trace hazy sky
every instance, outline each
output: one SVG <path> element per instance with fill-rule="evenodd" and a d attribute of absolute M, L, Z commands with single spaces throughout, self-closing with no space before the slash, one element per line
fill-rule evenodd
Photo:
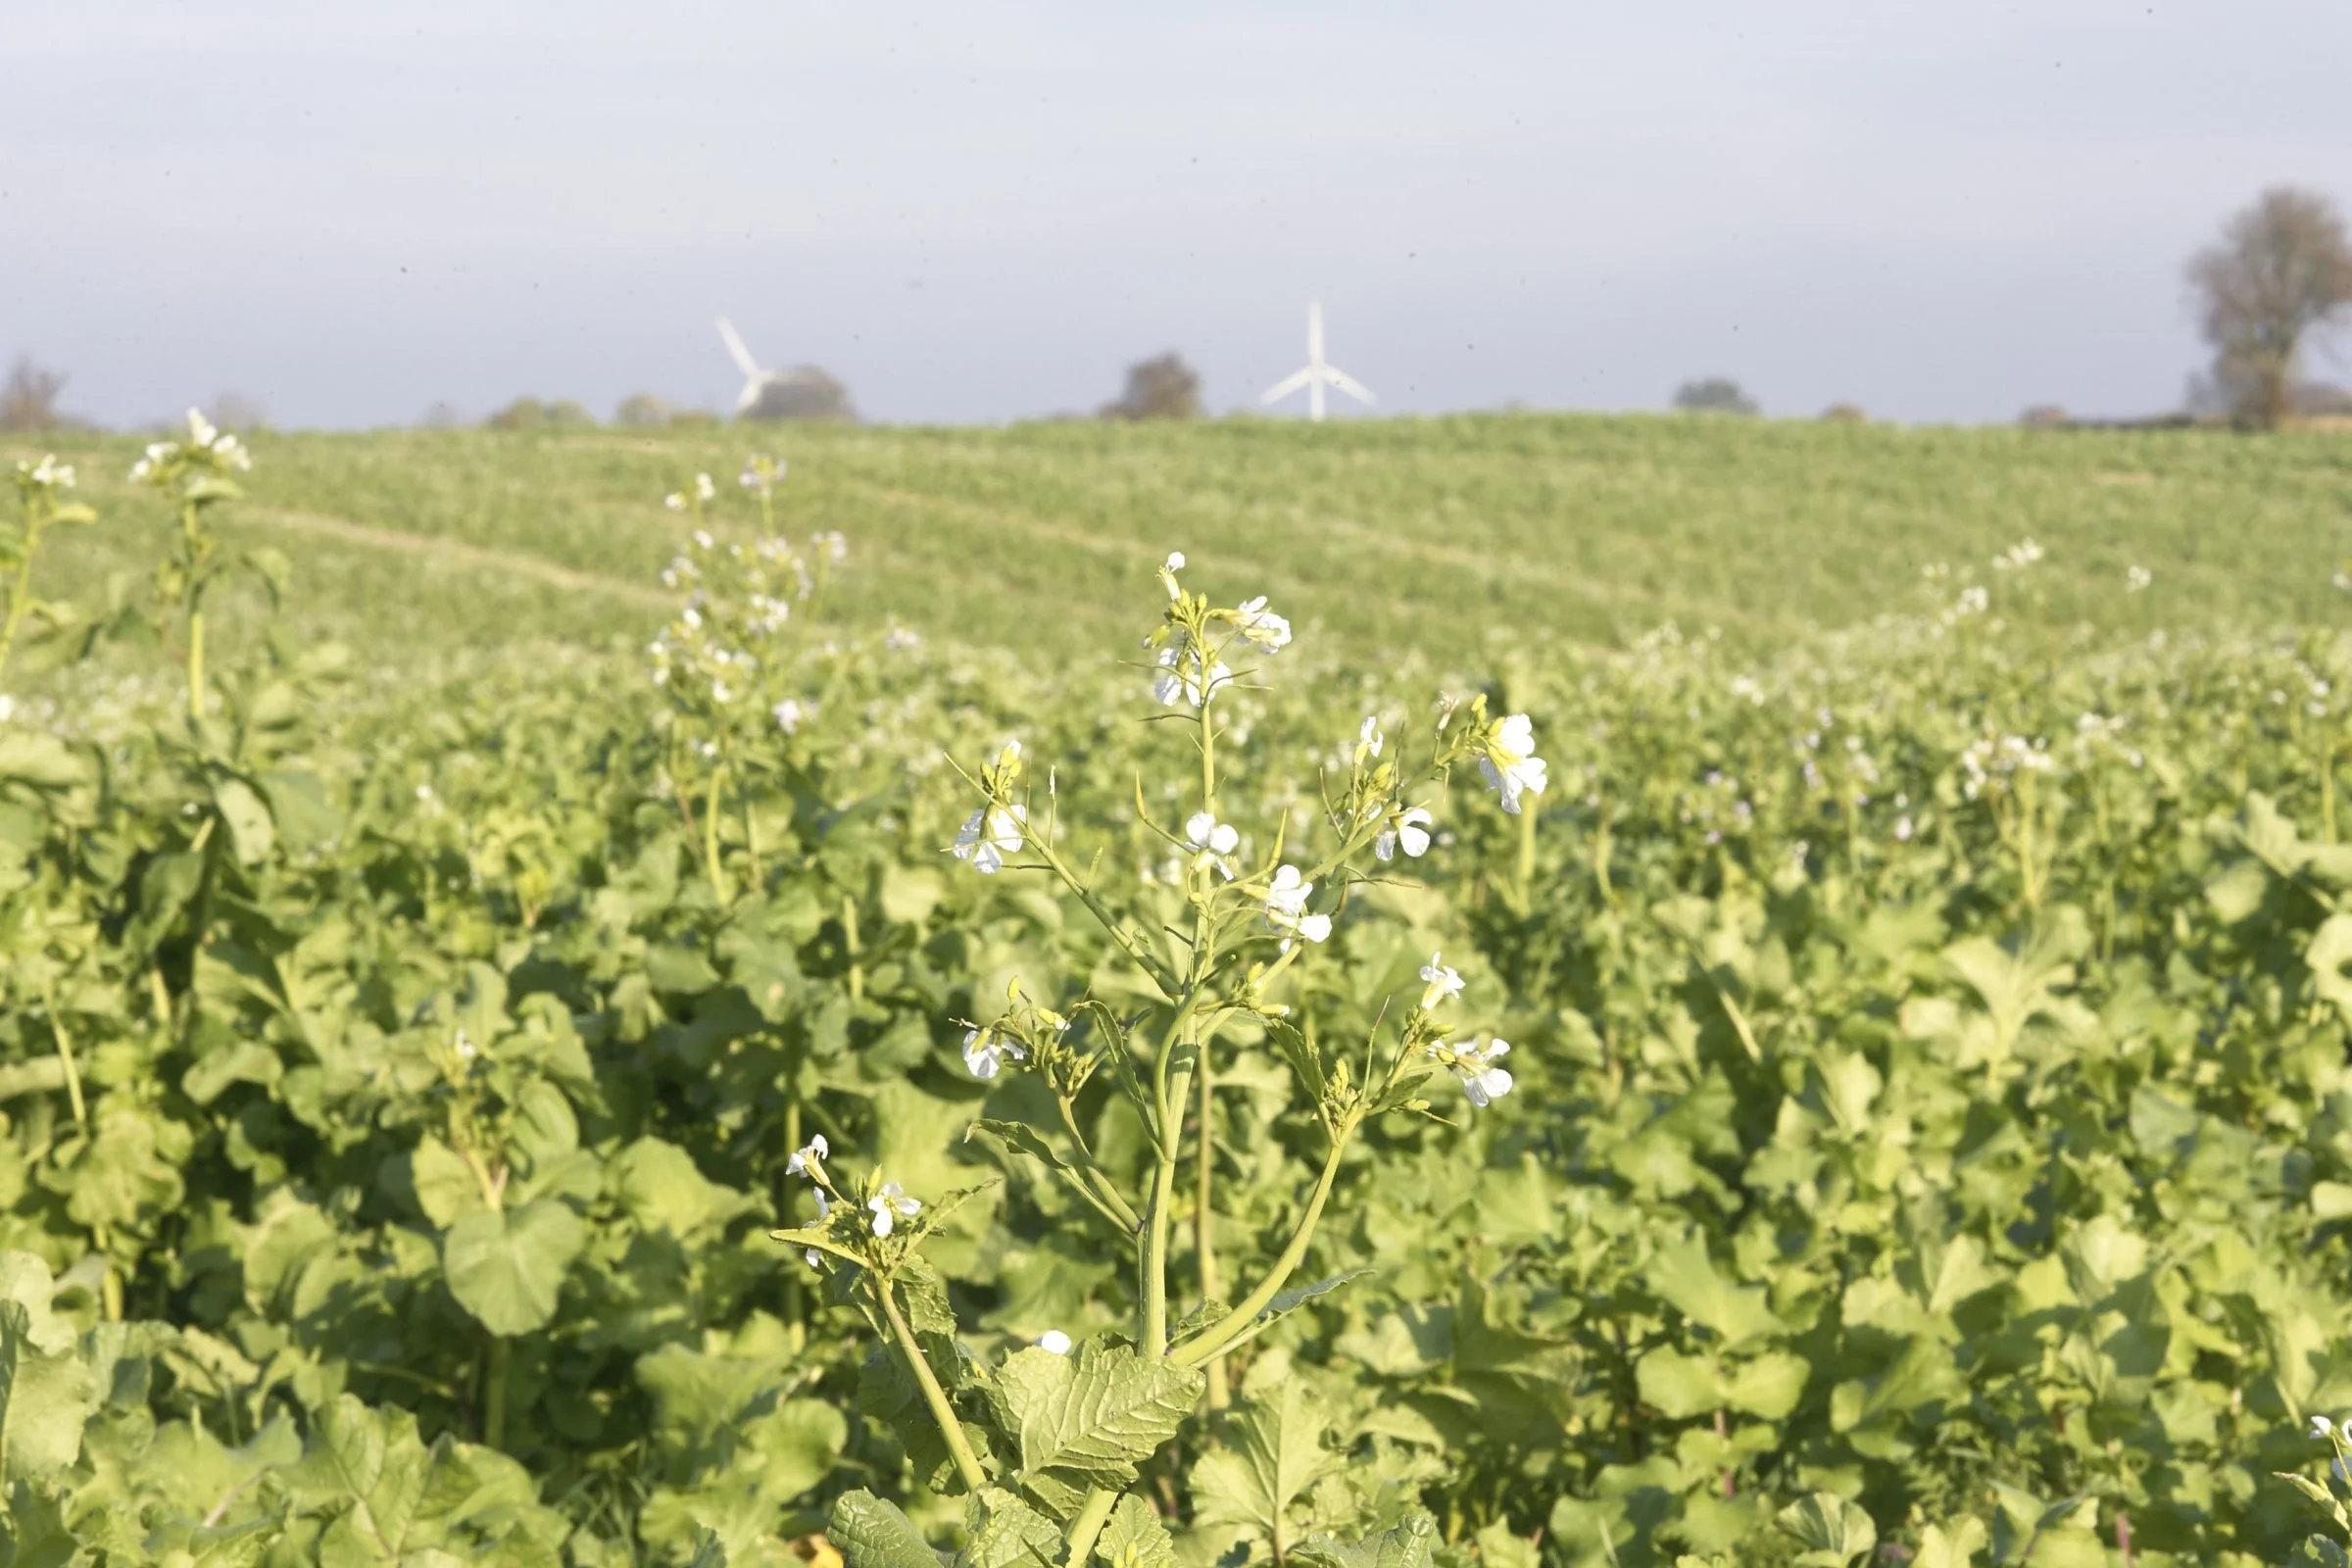
<path fill-rule="evenodd" d="M 143 420 L 232 387 L 295 426 L 408 422 L 439 399 L 478 415 L 520 393 L 580 398 L 602 415 L 634 389 L 729 409 L 737 383 L 710 320 L 729 313 L 764 363 L 822 363 L 875 418 L 967 422 L 1090 408 L 1113 395 L 1128 361 L 1175 347 L 1202 371 L 1213 407 L 1238 407 L 1300 362 L 1304 300 L 1327 302 L 1331 357 L 1399 412 L 1499 407 L 1657 408 L 1687 375 L 1733 374 L 1775 413 L 1810 414 L 1838 399 L 1904 420 L 2007 419 L 2030 402 L 2119 414 L 2172 406 L 2199 357 L 2180 284 L 2181 259 L 2265 183 L 2301 182 L 2352 202 L 2352 7 L 2339 0 L 1671 0 L 1658 4 L 828 4 L 455 0 L 10 0 L 0 29 L 0 354 L 26 350 L 72 373 L 67 406 L 109 422 Z"/>

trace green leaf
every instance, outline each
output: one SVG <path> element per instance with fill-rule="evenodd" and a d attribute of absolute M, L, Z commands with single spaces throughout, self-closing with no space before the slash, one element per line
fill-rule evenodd
<path fill-rule="evenodd" d="M 1869 1553 L 1877 1544 L 1876 1529 L 1866 1512 L 1859 1505 L 1827 1493 L 1817 1493 L 1782 1510 L 1776 1517 L 1777 1525 L 1805 1548 L 1793 1560 L 1804 1568 L 1839 1568 Z"/>
<path fill-rule="evenodd" d="M 1132 1494 L 1120 1497 L 1097 1544 L 1097 1557 L 1107 1568 L 1175 1568 L 1175 1551 L 1172 1538 L 1156 1511 L 1140 1495 Z"/>
<path fill-rule="evenodd" d="M 213 790 L 215 804 L 229 833 L 232 850 L 240 864 L 258 865 L 269 858 L 275 842 L 274 820 L 259 794 L 241 779 L 231 777 L 216 781 Z"/>
<path fill-rule="evenodd" d="M 995 1393 L 1006 1411 L 1005 1427 L 1016 1443 L 1022 1471 L 1070 1470 L 1111 1486 L 1134 1481 L 1135 1466 L 1171 1439 L 1198 1402 L 1205 1383 L 1203 1374 L 1159 1357 L 1141 1357 L 1131 1348 L 1090 1342 L 1068 1356 L 1029 1348 L 1010 1356 L 996 1376 Z"/>
<path fill-rule="evenodd" d="M 1656 1348 L 1642 1356 L 1637 1368 L 1637 1381 L 1642 1399 L 1671 1419 L 1686 1419 L 1708 1413 L 1724 1402 L 1714 1362 L 1706 1356 L 1687 1354 L 1669 1346 Z"/>
<path fill-rule="evenodd" d="M 1987 1532 L 1984 1521 L 1968 1516 L 1949 1530 L 1941 1526 L 1930 1525 L 1923 1531 L 1912 1568 L 1966 1568 L 1987 1544 Z"/>
<path fill-rule="evenodd" d="M 434 1135 L 425 1134 L 411 1154 L 412 1185 L 421 1209 L 436 1227 L 447 1231 L 460 1217 L 485 1206 L 480 1181 L 465 1160 Z"/>
<path fill-rule="evenodd" d="M 1063 1540 L 1060 1528 L 1012 1493 L 992 1486 L 967 1500 L 968 1544 L 957 1559 L 957 1568 L 1052 1568 L 1061 1553 Z"/>
<path fill-rule="evenodd" d="M 1434 1516 L 1417 1508 L 1393 1528 L 1348 1546 L 1326 1537 L 1316 1537 L 1298 1545 L 1295 1555 L 1321 1568 L 1429 1568 L 1438 1534 Z"/>
<path fill-rule="evenodd" d="M 833 1504 L 826 1532 L 828 1539 L 843 1553 L 849 1568 L 944 1568 L 952 1559 L 932 1549 L 901 1509 L 862 1488 L 843 1494 Z"/>
<path fill-rule="evenodd" d="M 1763 1335 L 1786 1332 L 1786 1325 L 1769 1309 L 1762 1287 L 1740 1286 L 1726 1280 L 1714 1267 L 1702 1237 L 1693 1234 L 1660 1249 L 1651 1260 L 1645 1275 L 1650 1289 L 1692 1323 L 1709 1329 L 1731 1347 Z"/>
<path fill-rule="evenodd" d="M 443 1273 L 453 1297 L 493 1334 L 512 1336 L 537 1331 L 553 1318 L 565 1272 L 584 1247 L 585 1235 L 578 1217 L 563 1202 L 542 1199 L 512 1211 L 482 1210 L 465 1216 L 449 1229 L 443 1244 Z"/>
<path fill-rule="evenodd" d="M 1292 1378 L 1269 1395 L 1249 1399 L 1227 1423 L 1227 1442 L 1196 1461 L 1191 1479 L 1198 1521 L 1230 1524 L 1268 1538 L 1286 1530 L 1292 1508 L 1317 1481 L 1339 1469 L 1345 1461 L 1324 1443 L 1333 1425 L 1331 1414 L 1302 1379 Z"/>
<path fill-rule="evenodd" d="M 0 780 L 17 781 L 42 790 L 64 790 L 89 780 L 93 775 L 88 761 L 57 736 L 25 728 L 20 724 L 0 728 Z"/>
<path fill-rule="evenodd" d="M 1784 1419 L 1794 1409 L 1806 1385 L 1809 1369 L 1805 1359 L 1789 1351 L 1772 1350 L 1737 1365 L 1724 1383 L 1724 1400 L 1731 1408 L 1771 1420 Z"/>
<path fill-rule="evenodd" d="M 0 1299 L 0 1479 L 10 1482 L 52 1475 L 74 1464 L 79 1454 L 84 1424 L 100 1403 L 100 1392 L 89 1368 L 71 1347 L 46 1350 L 39 1342 L 56 1337 L 46 1332 L 46 1303 L 38 1315 L 20 1299 Z"/>

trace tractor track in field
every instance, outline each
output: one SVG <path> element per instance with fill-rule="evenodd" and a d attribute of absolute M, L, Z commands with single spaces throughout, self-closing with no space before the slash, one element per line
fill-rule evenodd
<path fill-rule="evenodd" d="M 308 511 L 250 507 L 242 510 L 241 518 L 283 530 L 426 560 L 491 568 L 570 592 L 596 594 L 654 609 L 674 610 L 675 598 L 652 586 L 567 567 L 534 556 L 437 537 L 373 526 Z"/>

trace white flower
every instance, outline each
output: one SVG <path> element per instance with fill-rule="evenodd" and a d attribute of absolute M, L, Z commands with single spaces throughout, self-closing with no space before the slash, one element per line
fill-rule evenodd
<path fill-rule="evenodd" d="M 2136 593 L 2146 590 L 2152 583 L 2152 574 L 2147 568 L 2135 564 L 2128 567 L 2125 576 L 2126 593 Z"/>
<path fill-rule="evenodd" d="M 191 408 L 186 415 L 190 442 L 195 447 L 209 449 L 213 444 L 218 434 L 217 430 L 198 409 Z"/>
<path fill-rule="evenodd" d="M 895 1216 L 910 1217 L 919 1212 L 921 1205 L 919 1200 L 905 1196 L 899 1182 L 886 1182 L 875 1197 L 867 1200 L 867 1206 L 872 1213 L 871 1230 L 878 1239 L 891 1236 L 895 1227 Z"/>
<path fill-rule="evenodd" d="M 698 500 L 708 502 L 713 500 L 716 493 L 712 478 L 706 472 L 697 472 L 695 483 L 695 493 Z M 710 548 L 708 540 L 704 539 L 705 548 Z"/>
<path fill-rule="evenodd" d="M 829 1144 L 821 1133 L 813 1136 L 809 1144 L 795 1152 L 788 1161 L 787 1175 L 802 1175 L 809 1173 L 811 1166 L 829 1156 Z M 821 1217 L 824 1207 L 824 1199 L 820 1190 L 818 1200 Z"/>
<path fill-rule="evenodd" d="M 1368 715 L 1360 722 L 1358 739 L 1353 750 L 1354 760 L 1359 764 L 1368 759 L 1381 757 L 1385 741 L 1376 715 Z"/>
<path fill-rule="evenodd" d="M 1464 989 L 1464 983 L 1456 970 L 1442 963 L 1440 953 L 1433 953 L 1430 961 L 1419 970 L 1420 977 L 1426 984 L 1420 1004 L 1421 1010 L 1430 1010 L 1442 1003 L 1458 997 Z"/>
<path fill-rule="evenodd" d="M 1065 1332 L 1056 1329 L 1048 1331 L 1035 1342 L 1037 1348 L 1056 1355 L 1066 1355 L 1070 1353 L 1073 1342 Z"/>
<path fill-rule="evenodd" d="M 787 698 L 774 704 L 771 712 L 781 732 L 787 735 L 795 734 L 802 723 L 808 715 L 810 710 L 796 700 Z"/>
<path fill-rule="evenodd" d="M 1286 618 L 1265 609 L 1267 599 L 1261 595 L 1245 602 L 1235 612 L 1235 623 L 1242 637 L 1269 655 L 1278 652 L 1292 641 L 1292 625 Z"/>
<path fill-rule="evenodd" d="M 1894 835 L 1897 841 L 1907 843 L 1913 837 L 1914 825 L 1912 817 L 1906 813 L 1899 817 L 1894 828 Z"/>
<path fill-rule="evenodd" d="M 1508 1070 L 1494 1064 L 1511 1050 L 1506 1041 L 1494 1040 L 1482 1047 L 1471 1041 L 1454 1046 L 1433 1044 L 1427 1048 L 1429 1055 L 1442 1063 L 1461 1080 L 1472 1104 L 1482 1108 L 1511 1091 L 1513 1080 Z"/>
<path fill-rule="evenodd" d="M 1331 917 L 1327 914 L 1306 913 L 1303 907 L 1315 885 L 1303 880 L 1297 866 L 1285 864 L 1279 867 L 1269 886 L 1263 913 L 1270 928 L 1283 934 L 1282 948 L 1287 952 L 1294 936 L 1318 944 L 1328 939 L 1331 929 Z"/>
<path fill-rule="evenodd" d="M 470 1062 L 478 1057 L 479 1050 L 463 1029 L 456 1032 L 455 1041 L 456 1054 L 462 1061 Z"/>
<path fill-rule="evenodd" d="M 1171 601 L 1179 600 L 1183 595 L 1175 574 L 1186 566 L 1186 556 L 1180 551 L 1169 553 L 1157 573 Z"/>
<path fill-rule="evenodd" d="M 2335 1425 L 2327 1415 L 2315 1414 L 2310 1419 L 2310 1437 L 2320 1440 L 2331 1439 L 2335 1430 Z"/>
<path fill-rule="evenodd" d="M 1218 822 L 1210 812 L 1201 811 L 1189 818 L 1186 825 L 1187 841 L 1195 852 L 1190 865 L 1195 871 L 1214 866 L 1228 881 L 1237 874 L 1231 858 L 1240 845 L 1239 831 L 1230 824 Z"/>
<path fill-rule="evenodd" d="M 1186 556 L 1180 551 L 1169 553 L 1165 560 L 1163 569 L 1172 572 L 1184 569 L 1187 564 Z"/>
<path fill-rule="evenodd" d="M 1995 570 L 2025 569 L 2043 559 L 2044 552 L 2030 536 L 2002 554 L 1991 559 Z"/>
<path fill-rule="evenodd" d="M 994 874 L 1003 868 L 1005 855 L 1016 853 L 1022 845 L 1026 813 L 1025 807 L 993 805 L 975 810 L 959 829 L 953 852 L 957 858 L 968 860 L 980 874 Z"/>
<path fill-rule="evenodd" d="M 715 548 L 714 538 L 708 530 L 697 528 L 691 536 L 695 544 L 705 551 L 710 551 Z M 700 476 L 707 483 L 708 475 Z"/>
<path fill-rule="evenodd" d="M 1545 761 L 1533 756 L 1532 719 L 1525 713 L 1514 713 L 1494 725 L 1483 743 L 1480 764 L 1489 786 L 1496 792 L 1505 813 L 1518 814 L 1523 792 L 1543 793 L 1547 783 Z"/>
<path fill-rule="evenodd" d="M 681 493 L 672 492 L 664 497 L 663 505 L 669 510 L 682 513 L 686 508 L 686 502 L 684 497 Z"/>
<path fill-rule="evenodd" d="M 1004 1058 L 1020 1061 L 1027 1059 L 1025 1049 L 1019 1044 L 996 1034 L 992 1030 L 976 1028 L 965 1033 L 962 1049 L 964 1063 L 975 1078 L 989 1080 L 999 1075 Z"/>
<path fill-rule="evenodd" d="M 1377 836 L 1374 846 L 1376 858 L 1384 862 L 1392 859 L 1399 847 L 1408 858 L 1418 858 L 1426 853 L 1432 840 L 1428 825 L 1434 821 L 1431 812 L 1424 808 L 1414 807 L 1393 815 L 1387 828 Z"/>
<path fill-rule="evenodd" d="M 1180 643 L 1162 649 L 1155 662 L 1160 671 L 1154 678 L 1154 695 L 1163 705 L 1199 707 L 1202 704 L 1202 682 L 1200 657 L 1187 645 Z M 1232 679 L 1232 671 L 1224 662 L 1218 662 L 1208 670 L 1205 682 L 1207 693 L 1212 696 Z"/>
<path fill-rule="evenodd" d="M 74 466 L 58 464 L 53 455 L 44 455 L 36 466 L 21 459 L 17 466 L 19 473 L 27 476 L 32 484 L 45 488 L 74 488 L 76 482 Z"/>
<path fill-rule="evenodd" d="M 1955 606 L 1955 613 L 1962 616 L 1985 613 L 1989 606 L 1988 592 L 1981 585 L 1973 585 L 1962 589 Z"/>
<path fill-rule="evenodd" d="M 883 645 L 888 651 L 899 652 L 909 651 L 921 646 L 922 640 L 918 633 L 902 625 L 894 623 L 885 635 Z"/>

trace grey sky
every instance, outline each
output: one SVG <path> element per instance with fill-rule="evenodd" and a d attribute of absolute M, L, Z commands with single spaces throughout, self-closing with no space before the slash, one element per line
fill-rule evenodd
<path fill-rule="evenodd" d="M 1686 375 L 1734 374 L 1774 413 L 1811 413 L 1841 398 L 1900 419 L 2004 419 L 2034 401 L 2122 413 L 2169 406 L 2199 358 L 2179 284 L 2182 257 L 2264 184 L 2287 180 L 2352 199 L 2351 7 L 2330 0 L 1693 1 L 1655 4 L 912 5 L 309 0 L 14 0 L 0 28 L 0 342 L 72 371 L 67 405 L 108 421 L 137 421 L 235 387 L 292 425 L 407 422 L 437 399 L 479 414 L 519 393 L 578 397 L 603 415 L 633 389 L 730 408 L 736 382 L 709 319 L 729 313 L 764 362 L 825 364 L 876 418 L 979 421 L 1091 407 L 1114 394 L 1126 362 L 1173 346 L 1202 369 L 1214 407 L 1239 406 L 1299 362 L 1305 298 L 1326 300 L 1333 359 L 1403 412 L 1494 407 L 1656 408 Z"/>

